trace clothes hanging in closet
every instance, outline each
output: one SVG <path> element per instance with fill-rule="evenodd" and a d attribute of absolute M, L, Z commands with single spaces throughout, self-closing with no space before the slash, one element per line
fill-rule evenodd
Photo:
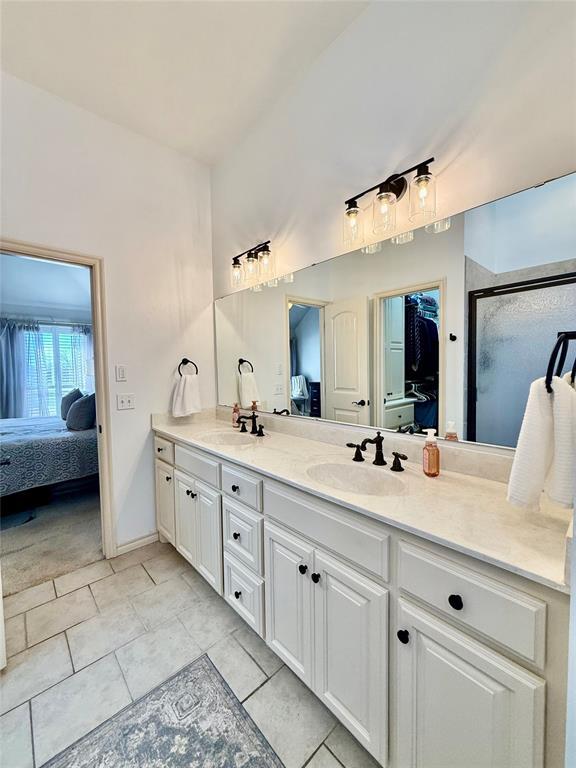
<path fill-rule="evenodd" d="M 432 297 L 421 294 L 413 296 L 406 296 L 405 301 L 405 374 L 407 380 L 424 378 L 430 376 L 436 376 L 438 371 L 439 348 L 438 327 L 433 317 L 437 317 L 438 307 L 436 300 Z"/>

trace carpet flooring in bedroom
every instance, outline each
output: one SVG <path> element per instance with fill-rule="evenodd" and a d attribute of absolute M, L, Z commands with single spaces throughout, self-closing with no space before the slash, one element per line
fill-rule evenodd
<path fill-rule="evenodd" d="M 12 527 L 3 528 L 0 540 L 0 560 L 2 575 L 2 589 L 5 596 L 15 593 L 65 574 L 103 558 L 101 541 L 100 505 L 98 491 L 90 489 L 55 497 L 49 504 L 27 509 L 34 517 L 32 521 Z"/>

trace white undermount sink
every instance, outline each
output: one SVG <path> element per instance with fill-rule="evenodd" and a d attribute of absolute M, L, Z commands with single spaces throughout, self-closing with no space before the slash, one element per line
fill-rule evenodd
<path fill-rule="evenodd" d="M 385 495 L 399 495 L 405 492 L 405 483 L 398 477 L 390 472 L 389 468 L 385 467 L 359 466 L 358 464 L 350 465 L 335 463 L 322 463 L 309 467 L 306 471 L 310 479 L 337 490 L 366 495 L 380 496 Z"/>
<path fill-rule="evenodd" d="M 242 433 L 231 428 L 230 431 L 221 431 L 209 433 L 200 436 L 200 439 L 209 444 L 225 446 L 246 445 L 252 443 L 254 439 L 247 433 Z"/>

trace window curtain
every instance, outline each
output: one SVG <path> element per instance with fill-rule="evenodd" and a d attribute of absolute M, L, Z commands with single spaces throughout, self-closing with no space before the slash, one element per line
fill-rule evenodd
<path fill-rule="evenodd" d="M 72 363 L 76 381 L 80 381 L 84 382 L 83 391 L 90 393 L 95 392 L 94 354 L 92 328 L 88 325 L 76 325 L 72 327 L 73 334 L 72 341 Z"/>
<path fill-rule="evenodd" d="M 43 332 L 37 322 L 25 326 L 26 336 L 26 352 L 24 386 L 32 402 L 25 403 L 25 415 L 35 414 L 42 417 L 51 415 L 51 391 L 54 387 L 53 359 L 53 351 L 52 346 L 47 351 Z M 52 356 L 48 357 L 51 351 Z"/>
<path fill-rule="evenodd" d="M 25 326 L 17 321 L 1 318 L 0 323 L 0 418 L 4 419 L 11 418 L 20 418 L 24 416 L 25 369 L 25 339 L 24 334 Z"/>

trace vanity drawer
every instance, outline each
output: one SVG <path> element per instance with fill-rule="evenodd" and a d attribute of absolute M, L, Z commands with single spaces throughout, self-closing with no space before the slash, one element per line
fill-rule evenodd
<path fill-rule="evenodd" d="M 235 501 L 223 498 L 223 532 L 225 549 L 232 553 L 246 565 L 258 574 L 262 576 L 262 534 L 263 520 L 262 516 L 252 511 Z"/>
<path fill-rule="evenodd" d="M 399 545 L 399 587 L 464 624 L 474 629 L 541 667 L 545 664 L 545 647 L 546 604 L 539 600 L 411 544 L 402 541 Z"/>
<path fill-rule="evenodd" d="M 227 601 L 249 625 L 256 632 L 264 638 L 263 580 L 241 565 L 230 553 L 224 552 L 224 596 Z"/>
<path fill-rule="evenodd" d="M 259 511 L 262 511 L 262 481 L 258 478 L 238 470 L 229 466 L 222 465 L 222 490 L 227 494 L 235 498 Z"/>
<path fill-rule="evenodd" d="M 174 464 L 174 444 L 171 442 L 163 438 L 155 436 L 154 439 L 154 456 L 170 464 Z"/>
<path fill-rule="evenodd" d="M 266 516 L 273 518 L 319 544 L 323 549 L 327 548 L 343 556 L 352 562 L 377 575 L 385 581 L 389 581 L 389 535 L 381 525 L 371 522 L 358 513 L 350 512 L 279 485 L 267 482 L 264 491 Z"/>
<path fill-rule="evenodd" d="M 176 445 L 175 450 L 175 463 L 177 467 L 187 472 L 217 488 L 220 488 L 220 463 L 211 459 L 191 449 Z"/>
<path fill-rule="evenodd" d="M 385 408 L 384 416 L 384 427 L 393 429 L 407 424 L 411 424 L 414 420 L 414 406 L 410 404 L 404 406 Z"/>

